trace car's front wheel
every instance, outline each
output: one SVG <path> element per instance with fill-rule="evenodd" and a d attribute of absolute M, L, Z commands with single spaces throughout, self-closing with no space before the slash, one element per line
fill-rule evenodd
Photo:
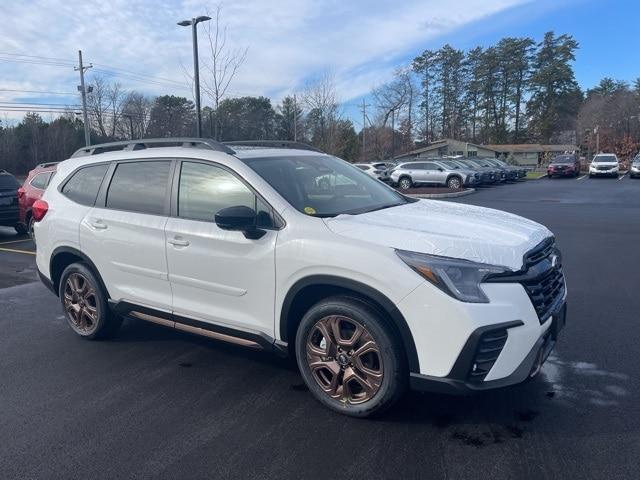
<path fill-rule="evenodd" d="M 337 412 L 356 417 L 364 417 L 381 412 L 393 404 L 403 393 L 406 388 L 408 375 L 402 347 L 393 331 L 389 328 L 381 314 L 365 302 L 358 299 L 344 296 L 337 296 L 320 301 L 305 314 L 298 329 L 296 337 L 296 355 L 299 368 L 305 382 L 314 396 L 326 406 Z"/>
<path fill-rule="evenodd" d="M 447 187 L 450 189 L 459 189 L 462 185 L 462 183 L 459 177 L 455 176 L 453 176 L 447 180 Z"/>
<path fill-rule="evenodd" d="M 92 339 L 106 338 L 112 336 L 118 329 L 123 319 L 112 314 L 108 307 L 106 294 L 103 290 L 100 283 L 94 273 L 84 263 L 73 263 L 64 270 L 60 279 L 59 294 L 68 324 L 81 337 Z"/>
<path fill-rule="evenodd" d="M 410 189 L 413 185 L 411 178 L 407 177 L 402 177 L 399 181 L 398 185 L 401 190 L 406 190 Z"/>

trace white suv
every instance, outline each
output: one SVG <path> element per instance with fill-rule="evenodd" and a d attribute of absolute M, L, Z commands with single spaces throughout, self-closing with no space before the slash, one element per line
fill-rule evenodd
<path fill-rule="evenodd" d="M 60 165 L 42 199 L 34 205 L 37 265 L 42 281 L 60 298 L 71 329 L 90 340 L 114 334 L 123 316 L 148 321 L 186 331 L 295 356 L 302 375 L 312 394 L 331 409 L 353 416 L 366 416 L 390 406 L 408 386 L 428 391 L 459 393 L 517 384 L 536 374 L 551 350 L 565 321 L 566 288 L 559 255 L 550 231 L 535 222 L 505 212 L 473 206 L 406 197 L 341 159 L 293 144 L 293 148 L 267 148 L 257 142 L 231 146 L 204 139 L 166 139 L 98 145 L 81 150 Z"/>

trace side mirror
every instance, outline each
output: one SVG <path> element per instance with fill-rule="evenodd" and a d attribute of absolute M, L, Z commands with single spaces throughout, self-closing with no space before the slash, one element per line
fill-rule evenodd
<path fill-rule="evenodd" d="M 445 171 L 444 170 L 442 167 L 438 167 L 437 170 L 441 172 Z"/>
<path fill-rule="evenodd" d="M 233 206 L 222 209 L 215 214 L 215 222 L 219 228 L 232 231 L 242 231 L 247 239 L 260 239 L 266 232 L 256 227 L 257 221 L 257 216 L 254 210 L 246 206 Z"/>

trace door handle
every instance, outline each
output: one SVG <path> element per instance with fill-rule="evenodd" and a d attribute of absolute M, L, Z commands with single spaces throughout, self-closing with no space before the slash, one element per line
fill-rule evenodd
<path fill-rule="evenodd" d="M 179 237 L 175 237 L 172 239 L 168 240 L 168 243 L 176 247 L 186 247 L 190 245 L 190 241 L 183 239 Z"/>
<path fill-rule="evenodd" d="M 95 229 L 99 230 L 103 230 L 108 228 L 108 227 L 102 220 L 98 219 L 96 220 L 91 220 L 89 221 L 89 225 Z"/>

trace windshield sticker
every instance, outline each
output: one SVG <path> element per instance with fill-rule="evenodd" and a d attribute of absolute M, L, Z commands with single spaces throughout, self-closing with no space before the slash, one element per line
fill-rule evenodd
<path fill-rule="evenodd" d="M 309 215 L 314 215 L 316 214 L 316 210 L 312 207 L 307 206 L 307 207 L 304 208 L 304 212 Z"/>

